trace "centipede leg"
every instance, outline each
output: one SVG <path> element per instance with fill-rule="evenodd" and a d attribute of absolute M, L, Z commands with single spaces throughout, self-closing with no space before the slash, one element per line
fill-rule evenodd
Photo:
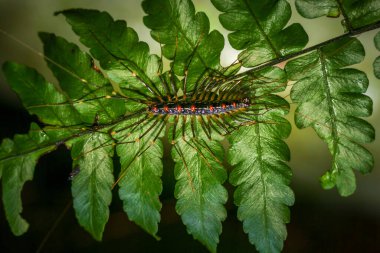
<path fill-rule="evenodd" d="M 206 141 L 203 140 L 201 141 L 194 139 L 194 142 L 197 142 L 201 147 L 206 148 L 211 155 L 215 160 L 218 163 L 223 166 L 223 165 L 222 161 L 219 160 L 213 151 L 210 147 L 206 142 Z"/>
<path fill-rule="evenodd" d="M 174 146 L 174 148 L 175 150 L 181 159 L 183 164 L 185 167 L 187 173 L 188 179 L 189 177 L 190 186 L 193 192 L 195 191 L 195 186 L 194 188 L 193 180 L 191 176 L 190 171 L 185 158 L 184 157 L 183 153 L 180 148 L 176 143 Z"/>
<path fill-rule="evenodd" d="M 216 133 L 222 136 L 225 135 L 220 131 L 219 130 L 215 125 L 214 125 L 212 120 L 212 116 L 208 115 L 207 116 L 207 121 L 210 129 L 214 130 Z"/>
<path fill-rule="evenodd" d="M 176 129 L 178 124 L 179 118 L 178 114 L 177 116 L 176 114 L 174 122 L 172 129 L 172 144 L 176 143 L 175 142 L 176 134 Z"/>
<path fill-rule="evenodd" d="M 193 137 L 194 138 L 196 138 L 195 129 L 195 123 L 196 125 L 195 120 L 195 116 L 190 116 L 190 124 Z"/>
<path fill-rule="evenodd" d="M 212 115 L 211 118 L 211 120 L 217 124 L 220 128 L 225 129 L 223 130 L 227 133 L 226 134 L 230 132 L 231 131 L 227 128 L 226 127 L 223 123 L 219 121 L 219 117 L 215 116 L 217 115 Z"/>
<path fill-rule="evenodd" d="M 150 116 L 147 113 L 144 118 L 136 122 L 131 123 L 131 124 L 120 129 L 118 129 L 114 132 L 121 132 L 129 129 L 132 128 L 129 132 L 129 133 L 125 135 L 126 136 L 122 138 L 124 139 L 126 138 L 130 135 L 136 130 L 136 128 L 140 126 L 140 124 L 141 124 L 147 120 L 147 123 L 153 120 L 153 117 L 149 118 L 151 119 L 146 119 Z"/>
<path fill-rule="evenodd" d="M 181 118 L 183 119 L 182 122 L 182 139 L 185 139 L 186 137 L 186 124 L 187 118 L 188 117 L 184 116 Z"/>
<path fill-rule="evenodd" d="M 199 87 L 204 85 L 208 80 L 209 77 L 207 76 L 205 77 L 206 74 L 208 74 L 208 69 L 204 69 L 201 74 L 198 78 L 195 83 L 195 85 L 193 89 L 193 92 L 191 96 L 191 101 L 193 101 L 193 102 L 197 100 L 197 95 L 198 97 L 199 92 L 198 92 L 200 88 Z"/>
<path fill-rule="evenodd" d="M 199 124 L 200 124 L 202 128 L 209 140 L 211 140 L 211 131 L 207 126 L 205 123 L 203 118 L 202 115 L 199 115 L 198 118 Z"/>
<path fill-rule="evenodd" d="M 160 70 L 157 74 L 162 84 L 165 91 L 165 94 L 169 102 L 171 101 L 172 95 L 170 91 L 170 89 L 165 79 L 163 77 L 162 79 L 161 73 L 163 66 L 163 52 L 162 45 L 160 42 L 160 48 L 161 52 L 160 57 L 160 61 L 159 70 Z M 159 41 L 160 41 L 159 37 L 158 40 Z"/>
<path fill-rule="evenodd" d="M 161 125 L 162 121 L 166 121 L 165 120 L 167 116 L 166 114 L 164 117 L 157 116 L 161 119 L 154 121 L 154 122 L 143 134 L 138 137 L 140 139 L 141 139 L 149 132 L 158 124 L 159 121 Z"/>
<path fill-rule="evenodd" d="M 209 167 L 209 168 L 211 172 L 213 171 L 213 167 L 211 165 L 208 160 L 196 145 L 195 143 L 195 139 L 191 139 L 194 141 L 194 145 L 189 142 L 191 141 L 186 141 L 185 139 L 186 144 L 188 145 L 196 151 L 204 161 L 207 167 Z"/>
<path fill-rule="evenodd" d="M 166 124 L 167 116 L 160 120 L 162 121 L 159 123 L 163 125 L 159 128 L 157 128 L 157 133 L 153 139 L 151 143 L 145 142 L 138 152 L 136 152 L 134 156 L 128 164 L 123 170 L 114 184 L 113 183 L 112 189 L 116 186 L 125 175 L 127 170 L 130 166 L 135 160 L 146 152 L 155 142 L 161 133 Z M 140 140 L 141 139 L 152 130 L 155 125 L 157 124 L 158 120 L 157 120 L 141 135 L 140 135 L 138 139 Z M 136 143 L 136 139 L 135 141 L 129 142 L 124 143 L 123 144 L 130 143 L 133 145 L 133 143 Z M 123 143 L 119 143 L 120 144 L 122 144 Z"/>
<path fill-rule="evenodd" d="M 153 139 L 152 143 L 154 143 L 160 135 L 161 134 L 163 130 L 166 125 L 168 118 L 167 114 L 163 120 L 162 126 L 160 127 L 156 135 Z"/>

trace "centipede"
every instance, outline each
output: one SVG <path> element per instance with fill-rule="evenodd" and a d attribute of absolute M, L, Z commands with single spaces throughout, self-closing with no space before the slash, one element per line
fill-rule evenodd
<path fill-rule="evenodd" d="M 58 146 L 65 145 L 75 138 L 79 138 L 83 136 L 107 136 L 107 140 L 92 148 L 81 151 L 73 160 L 72 172 L 68 176 L 70 183 L 75 184 L 85 171 L 77 161 L 88 155 L 102 149 L 114 148 L 121 160 L 124 154 L 117 148 L 126 144 L 130 147 L 131 156 L 128 161 L 122 164 L 122 168 L 112 185 L 111 190 L 128 178 L 128 172 L 132 164 L 151 150 L 157 148 L 166 138 L 174 160 L 182 166 L 192 191 L 196 192 L 198 188 L 192 174 L 190 162 L 186 156 L 195 152 L 210 174 L 223 170 L 223 160 L 219 150 L 212 145 L 226 139 L 234 132 L 247 126 L 256 125 L 287 124 L 276 119 L 277 110 L 287 111 L 289 106 L 282 97 L 275 94 L 284 91 L 287 87 L 287 80 L 280 75 L 277 79 L 266 73 L 280 69 L 275 67 L 245 75 L 237 75 L 242 65 L 238 59 L 227 66 L 205 66 L 200 70 L 193 67 L 195 61 L 199 60 L 197 57 L 199 46 L 202 42 L 201 35 L 191 52 L 184 61 L 182 68 L 176 69 L 171 65 L 168 70 L 163 68 L 162 51 L 157 72 L 148 77 L 143 73 L 139 73 L 127 65 L 122 65 L 127 77 L 126 83 L 119 83 L 115 82 L 102 84 L 83 78 L 69 68 L 62 66 L 61 62 L 44 55 L 48 63 L 79 83 L 85 85 L 85 95 L 70 98 L 70 103 L 74 106 L 88 105 L 92 108 L 101 107 L 110 102 L 124 103 L 128 109 L 125 113 L 119 114 L 109 121 L 107 113 L 95 112 L 92 119 L 80 125 L 67 127 L 77 133 L 54 144 Z M 87 68 L 97 77 L 109 80 L 107 72 L 91 55 L 86 55 L 89 59 Z M 176 63 L 177 57 L 177 48 L 171 61 Z M 41 57 L 42 53 L 28 47 Z M 100 89 L 105 92 L 97 94 Z M 116 60 L 120 60 L 115 56 L 111 55 Z M 21 42 L 13 37 L 16 42 Z M 74 50 L 80 50 L 73 46 Z M 50 130 L 41 129 L 46 132 Z"/>

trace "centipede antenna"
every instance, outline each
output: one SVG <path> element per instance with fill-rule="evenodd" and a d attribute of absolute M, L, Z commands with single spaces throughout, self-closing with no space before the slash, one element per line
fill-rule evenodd
<path fill-rule="evenodd" d="M 11 39 L 23 47 L 28 49 L 35 54 L 43 58 L 52 64 L 61 69 L 76 79 L 84 83 L 88 83 L 88 81 L 80 77 L 70 70 L 42 53 L 29 45 L 25 43 L 19 39 L 15 36 L 11 34 L 0 28 L 0 33 Z"/>
<path fill-rule="evenodd" d="M 78 98 L 72 99 L 72 101 L 83 100 L 88 96 L 92 95 L 105 87 L 105 86 L 94 88 L 96 89 L 91 89 L 87 86 L 84 86 L 84 90 L 85 89 L 89 92 L 85 94 L 82 94 L 84 95 Z M 95 98 L 90 98 L 93 99 Z M 103 97 L 105 97 L 104 95 Z"/>
<path fill-rule="evenodd" d="M 43 58 L 47 61 L 59 68 L 65 72 L 69 75 L 83 83 L 85 83 L 89 85 L 93 84 L 94 88 L 96 85 L 93 83 L 88 82 L 88 80 L 84 79 L 76 74 L 75 73 L 64 66 L 55 61 L 49 57 L 40 52 L 22 41 L 13 35 L 12 35 L 0 28 L 0 32 L 6 36 L 24 47 L 28 49 L 35 54 Z M 92 93 L 97 91 L 97 89 L 93 90 L 86 86 L 85 87 L 86 89 L 90 91 L 90 92 L 84 95 L 83 98 L 79 98 L 78 103 L 83 102 L 82 100 L 87 96 L 91 95 Z M 85 101 L 85 102 L 93 100 L 96 100 L 103 97 L 99 97 L 88 100 Z M 66 96 L 68 100 L 69 101 L 73 101 L 72 99 Z M 155 94 L 151 89 L 150 91 Z M 100 89 L 104 87 L 99 87 L 99 89 Z M 146 84 L 143 81 L 144 85 Z M 134 99 L 129 98 L 132 100 Z"/>
<path fill-rule="evenodd" d="M 97 128 L 89 128 L 82 132 L 74 135 L 69 138 L 62 140 L 63 143 L 73 138 L 88 134 L 91 134 L 95 132 L 103 134 L 108 134 L 111 138 L 112 139 L 108 141 L 99 146 L 94 148 L 95 149 L 90 150 L 87 152 L 85 152 L 76 158 L 81 157 L 88 153 L 96 150 L 99 148 L 107 146 L 113 145 L 116 139 L 109 133 L 114 131 L 111 130 L 113 129 L 111 126 L 107 133 L 102 131 L 100 131 L 104 128 L 109 126 L 98 125 Z M 139 114 L 139 112 L 137 112 L 122 118 L 123 121 L 124 120 L 127 118 L 131 118 Z M 122 120 L 120 120 L 113 124 L 116 124 Z M 82 125 L 82 127 L 77 129 L 78 130 L 82 129 L 83 127 Z M 72 126 L 68 127 L 66 128 L 72 128 Z M 107 142 L 112 142 L 109 144 L 107 144 Z M 47 129 L 44 129 L 44 131 L 47 131 Z"/>
<path fill-rule="evenodd" d="M 69 75 L 81 82 L 84 83 L 91 85 L 92 83 L 88 82 L 88 80 L 84 79 L 76 74 L 72 71 L 64 66 L 60 64 L 51 58 L 49 57 L 25 43 L 13 35 L 0 28 L 0 32 L 7 37 L 11 39 L 25 48 L 29 49 L 32 52 L 37 55 L 41 57 L 50 63 L 54 65 L 65 72 Z M 71 100 L 72 99 L 66 96 L 66 97 L 70 102 Z M 86 89 L 91 90 L 86 85 L 85 87 Z"/>

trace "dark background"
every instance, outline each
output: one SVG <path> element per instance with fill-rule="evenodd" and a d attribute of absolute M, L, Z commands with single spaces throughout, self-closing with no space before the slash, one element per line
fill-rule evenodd
<path fill-rule="evenodd" d="M 0 203 L 0 252 L 36 252 L 43 243 L 42 252 L 127 252 L 131 253 L 154 252 L 207 252 L 203 246 L 189 235 L 174 209 L 175 203 L 172 194 L 174 188 L 173 175 L 173 165 L 169 159 L 165 159 L 162 219 L 159 229 L 160 242 L 154 239 L 128 220 L 122 209 L 122 205 L 115 190 L 113 201 L 110 208 L 110 219 L 105 230 L 103 242 L 96 242 L 78 225 L 71 204 L 70 183 L 67 179 L 71 170 L 70 152 L 61 146 L 58 150 L 40 159 L 35 171 L 34 180 L 26 184 L 22 194 L 24 210 L 22 215 L 30 224 L 29 232 L 19 238 L 12 235 L 6 220 L 2 205 Z M 291 209 L 291 222 L 288 226 L 288 235 L 283 252 L 380 252 L 380 174 L 378 160 L 380 145 L 379 140 L 365 146 L 375 155 L 375 169 L 370 175 L 357 175 L 357 190 L 354 195 L 347 198 L 340 197 L 335 190 L 323 191 L 319 185 L 319 177 L 329 168 L 331 160 L 326 145 L 315 136 L 312 130 L 308 129 L 300 131 L 293 126 L 292 136 L 287 140 L 292 152 L 291 166 L 294 174 L 292 186 L 296 196 L 296 203 Z M 140 7 L 140 1 L 73 1 L 22 1 L 0 0 L 0 28 L 20 39 L 26 47 L 0 33 L 0 64 L 7 60 L 13 60 L 35 67 L 51 82 L 55 82 L 44 61 L 36 52 L 41 52 L 42 46 L 38 39 L 37 31 L 53 32 L 75 42 L 79 42 L 62 17 L 53 17 L 53 11 L 76 7 L 93 8 L 108 11 L 114 18 L 127 20 L 129 26 L 137 30 L 141 40 L 149 41 L 153 53 L 159 53 L 159 45 L 150 39 L 148 30 L 143 26 L 142 19 L 143 13 Z M 27 132 L 31 121 L 36 120 L 24 110 L 14 93 L 10 90 L 0 72 L 0 139 Z M 236 218 L 236 210 L 230 200 L 227 205 L 228 217 L 223 226 L 218 252 L 254 252 L 254 247 L 248 243 L 247 235 L 242 232 L 242 225 Z M 366 71 L 370 80 L 370 88 L 367 93 L 374 101 L 373 116 L 367 119 L 378 131 L 380 126 L 379 107 L 380 81 L 374 78 L 372 71 L 372 62 L 380 52 L 376 51 L 373 44 L 373 37 L 377 31 L 373 31 L 358 38 L 365 44 L 367 56 L 364 62 L 357 66 L 360 70 Z M 295 13 L 291 22 L 301 22 L 310 37 L 310 45 L 318 43 L 341 33 L 340 20 L 324 18 L 313 20 L 304 20 Z M 218 22 L 218 13 L 209 1 L 195 1 L 196 8 L 209 14 L 212 28 L 225 32 Z M 224 64 L 231 62 L 236 58 L 236 52 L 227 45 L 221 59 Z M 230 186 L 226 185 L 229 189 L 232 200 L 232 191 Z M 43 238 L 48 238 L 45 244 Z"/>

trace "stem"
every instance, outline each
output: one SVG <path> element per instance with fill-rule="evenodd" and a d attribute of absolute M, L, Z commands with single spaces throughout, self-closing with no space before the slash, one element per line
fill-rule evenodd
<path fill-rule="evenodd" d="M 354 31 L 354 30 L 347 14 L 344 9 L 342 2 L 342 0 L 337 0 L 338 6 L 339 4 L 339 9 L 340 9 L 344 19 L 345 25 L 349 32 L 350 30 L 350 32 Z"/>
<path fill-rule="evenodd" d="M 247 75 L 248 74 L 261 70 L 269 66 L 272 66 L 277 64 L 283 62 L 301 55 L 305 54 L 314 50 L 319 49 L 329 44 L 339 40 L 346 37 L 349 37 L 362 34 L 362 33 L 380 28 L 380 21 L 377 22 L 366 26 L 365 26 L 355 29 L 353 29 L 347 33 L 341 35 L 333 38 L 329 40 L 323 42 L 307 48 L 303 50 L 281 57 L 271 60 L 263 64 L 256 66 L 245 72 L 236 75 L 231 77 L 232 79 L 236 79 Z"/>

